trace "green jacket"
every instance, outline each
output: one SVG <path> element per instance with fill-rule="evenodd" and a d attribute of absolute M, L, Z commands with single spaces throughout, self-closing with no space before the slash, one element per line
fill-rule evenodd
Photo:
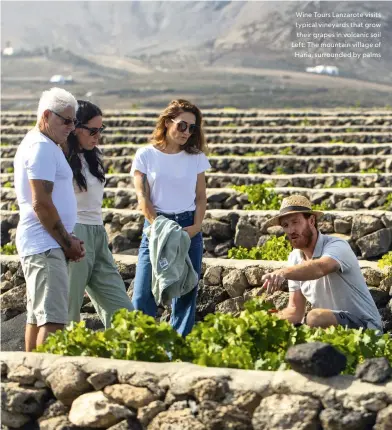
<path fill-rule="evenodd" d="M 176 222 L 159 215 L 151 225 L 144 230 L 149 240 L 149 246 L 150 258 L 152 266 L 152 291 L 156 304 L 170 305 L 172 298 L 177 298 L 191 291 L 198 284 L 198 276 L 192 265 L 188 252 L 191 242 L 190 235 Z"/>

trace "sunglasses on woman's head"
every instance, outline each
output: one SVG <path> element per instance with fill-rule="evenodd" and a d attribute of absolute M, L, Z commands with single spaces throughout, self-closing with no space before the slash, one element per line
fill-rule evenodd
<path fill-rule="evenodd" d="M 177 130 L 180 132 L 185 132 L 188 128 L 189 126 L 189 133 L 192 134 L 197 130 L 198 126 L 195 124 L 189 124 L 185 121 L 181 120 L 182 121 L 177 121 L 173 119 L 171 119 L 177 126 Z"/>
<path fill-rule="evenodd" d="M 64 125 L 69 125 L 73 123 L 76 127 L 77 122 L 78 122 L 76 118 L 70 119 L 71 118 L 66 118 L 59 114 L 51 110 L 49 111 L 54 114 L 58 117 L 62 119 L 64 123 Z"/>
<path fill-rule="evenodd" d="M 79 123 L 75 126 L 78 128 L 82 128 L 87 130 L 90 132 L 90 136 L 94 136 L 95 135 L 99 132 L 100 133 L 102 133 L 106 127 L 105 125 L 102 125 L 100 128 L 88 127 L 82 124 Z"/>

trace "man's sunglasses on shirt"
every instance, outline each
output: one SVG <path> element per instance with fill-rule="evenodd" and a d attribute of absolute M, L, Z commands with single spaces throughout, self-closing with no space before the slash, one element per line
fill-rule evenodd
<path fill-rule="evenodd" d="M 76 126 L 78 128 L 82 128 L 87 130 L 90 132 L 90 136 L 94 136 L 95 135 L 99 132 L 100 133 L 102 133 L 106 127 L 107 126 L 103 125 L 99 128 L 91 127 L 86 126 L 80 123 L 77 123 Z"/>
<path fill-rule="evenodd" d="M 185 132 L 188 128 L 189 125 L 189 133 L 192 134 L 198 129 L 198 126 L 195 124 L 189 124 L 185 121 L 181 120 L 182 121 L 176 121 L 175 119 L 171 119 L 177 126 L 177 130 L 180 132 Z"/>
<path fill-rule="evenodd" d="M 77 122 L 78 122 L 76 118 L 70 119 L 71 118 L 66 118 L 54 111 L 50 110 L 50 112 L 54 114 L 58 117 L 62 119 L 64 123 L 64 125 L 69 125 L 73 123 L 76 127 Z"/>

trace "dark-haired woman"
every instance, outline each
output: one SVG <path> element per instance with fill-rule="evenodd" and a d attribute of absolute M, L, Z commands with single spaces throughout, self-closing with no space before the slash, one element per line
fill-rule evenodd
<path fill-rule="evenodd" d="M 202 262 L 203 246 L 201 226 L 206 210 L 206 194 L 205 171 L 211 166 L 205 154 L 207 150 L 202 127 L 202 114 L 196 106 L 185 100 L 173 100 L 159 117 L 152 138 L 151 144 L 137 151 L 131 169 L 140 208 L 145 217 L 144 229 L 153 222 L 159 214 L 175 221 L 188 232 L 191 239 L 189 254 L 193 266 L 200 278 Z M 155 317 L 158 309 L 151 290 L 152 272 L 147 236 L 143 233 L 139 250 L 132 302 L 135 308 Z M 181 335 L 186 336 L 191 330 L 195 321 L 197 284 L 194 289 L 181 297 L 173 299 L 172 305 L 171 324 Z"/>
<path fill-rule="evenodd" d="M 77 200 L 77 223 L 74 230 L 75 235 L 84 241 L 86 255 L 80 262 L 69 264 L 70 282 L 69 311 L 69 321 L 80 321 L 80 311 L 83 301 L 85 289 L 106 329 L 110 327 L 111 319 L 114 312 L 121 308 L 134 309 L 127 294 L 124 283 L 118 271 L 109 248 L 107 236 L 103 223 L 101 210 L 104 190 L 105 176 L 101 156 L 101 152 L 97 147 L 100 136 L 105 127 L 102 121 L 102 112 L 98 107 L 90 102 L 78 100 L 79 107 L 76 116 L 78 121 L 74 133 L 68 136 L 68 152 L 67 156 L 74 175 L 74 187 Z"/>

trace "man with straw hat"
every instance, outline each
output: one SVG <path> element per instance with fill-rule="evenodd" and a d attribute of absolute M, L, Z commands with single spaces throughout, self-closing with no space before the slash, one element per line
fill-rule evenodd
<path fill-rule="evenodd" d="M 265 226 L 281 226 L 293 248 L 288 260 L 289 266 L 263 276 L 263 287 L 267 288 L 268 294 L 279 290 L 284 281 L 288 279 L 289 295 L 289 302 L 287 307 L 277 314 L 278 316 L 295 324 L 302 322 L 305 315 L 306 300 L 312 304 L 312 310 L 306 315 L 306 324 L 313 327 L 324 327 L 342 325 L 352 328 L 362 327 L 378 330 L 382 330 L 381 318 L 361 272 L 357 259 L 348 242 L 342 239 L 322 234 L 317 228 L 317 221 L 324 213 L 312 210 L 310 201 L 306 197 L 299 195 L 293 195 L 283 199 L 279 214 L 268 221 Z"/>

